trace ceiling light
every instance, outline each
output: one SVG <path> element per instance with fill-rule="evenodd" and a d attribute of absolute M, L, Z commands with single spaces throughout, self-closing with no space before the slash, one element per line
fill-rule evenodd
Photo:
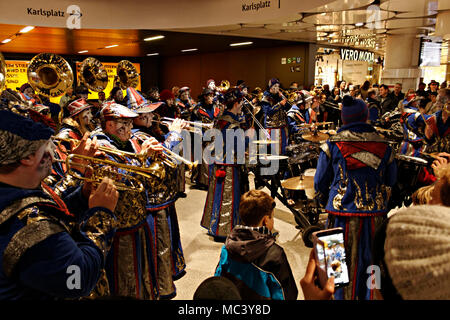
<path fill-rule="evenodd" d="M 10 38 L 4 40 L 1 42 L 5 44 L 11 41 L 13 39 L 8 39 Z"/>
<path fill-rule="evenodd" d="M 85 50 L 77 52 L 81 54 L 82 53 L 87 53 L 88 51 L 89 50 Z"/>
<path fill-rule="evenodd" d="M 111 48 L 119 46 L 116 44 L 114 45 L 107 46 L 104 48 Z"/>
<path fill-rule="evenodd" d="M 355 23 L 355 25 L 356 27 L 360 27 L 364 25 L 364 23 L 362 22 L 357 22 L 359 23 Z"/>
<path fill-rule="evenodd" d="M 32 26 L 29 26 L 25 27 L 18 32 L 20 33 L 26 33 L 34 29 L 36 27 Z"/>
<path fill-rule="evenodd" d="M 149 41 L 161 39 L 166 37 L 162 35 L 157 35 L 159 36 L 148 37 L 150 38 L 145 38 L 144 41 Z"/>
<path fill-rule="evenodd" d="M 187 52 L 196 51 L 199 49 L 195 48 L 191 48 L 193 49 L 186 49 L 180 51 L 182 52 Z"/>
<path fill-rule="evenodd" d="M 151 53 L 147 54 L 147 56 L 156 56 L 160 54 L 158 53 Z"/>
<path fill-rule="evenodd" d="M 239 43 L 233 43 L 229 45 L 231 46 L 236 46 L 249 45 L 254 43 L 252 42 L 243 42 Z"/>

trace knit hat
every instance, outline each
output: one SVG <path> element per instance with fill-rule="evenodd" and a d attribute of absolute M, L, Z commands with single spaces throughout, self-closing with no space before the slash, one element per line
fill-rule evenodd
<path fill-rule="evenodd" d="M 423 205 L 410 207 L 399 211 L 392 216 L 387 226 L 385 244 L 385 262 L 394 286 L 403 299 L 450 299 L 450 207 L 431 205 Z"/>
<path fill-rule="evenodd" d="M 164 101 L 166 101 L 170 99 L 175 99 L 175 97 L 173 93 L 169 90 L 168 89 L 164 89 L 160 94 L 160 99 Z"/>
<path fill-rule="evenodd" d="M 179 94 L 181 94 L 186 91 L 190 91 L 190 88 L 186 86 L 179 89 Z"/>
<path fill-rule="evenodd" d="M 268 85 L 269 89 L 276 84 L 280 84 L 279 80 L 275 78 L 273 78 L 269 80 Z"/>
<path fill-rule="evenodd" d="M 368 115 L 368 109 L 366 104 L 363 100 L 359 99 L 355 99 L 348 95 L 344 96 L 342 104 L 343 104 L 341 112 L 341 118 L 344 125 L 355 122 L 366 122 Z"/>
<path fill-rule="evenodd" d="M 88 103 L 85 98 L 80 98 L 70 103 L 67 107 L 67 108 L 69 112 L 69 116 L 72 117 L 89 108 L 90 108 L 94 107 Z"/>
<path fill-rule="evenodd" d="M 216 276 L 205 279 L 199 286 L 194 293 L 193 300 L 242 300 L 239 292 L 237 288 L 233 282 L 227 278 L 222 276 Z"/>
<path fill-rule="evenodd" d="M 5 165 L 14 163 L 34 153 L 45 143 L 50 139 L 54 132 L 53 130 L 39 122 L 35 122 L 31 119 L 19 115 L 8 110 L 0 110 L 0 164 Z"/>
<path fill-rule="evenodd" d="M 153 111 L 160 105 L 158 104 L 152 104 L 147 100 L 135 89 L 131 87 L 130 87 L 126 89 L 127 95 L 126 94 L 127 99 L 127 105 L 129 109 L 137 113 L 148 113 Z"/>

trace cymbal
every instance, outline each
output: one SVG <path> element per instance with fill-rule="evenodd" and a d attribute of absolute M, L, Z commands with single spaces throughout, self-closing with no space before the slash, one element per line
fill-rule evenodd
<path fill-rule="evenodd" d="M 329 138 L 329 135 L 325 133 L 319 132 L 317 132 L 317 134 L 312 133 L 304 134 L 302 136 L 303 139 L 314 142 L 318 142 L 326 140 Z"/>
<path fill-rule="evenodd" d="M 310 189 L 314 188 L 314 177 L 312 176 L 300 176 L 296 177 L 290 178 L 282 182 L 281 181 L 281 186 L 286 189 L 291 190 L 301 190 Z"/>
<path fill-rule="evenodd" d="M 279 143 L 279 141 L 271 140 L 256 140 L 251 142 L 254 142 L 252 143 L 261 144 L 275 144 Z"/>
<path fill-rule="evenodd" d="M 319 132 L 327 134 L 333 135 L 337 133 L 336 130 L 331 130 L 332 129 L 328 130 L 319 130 Z"/>

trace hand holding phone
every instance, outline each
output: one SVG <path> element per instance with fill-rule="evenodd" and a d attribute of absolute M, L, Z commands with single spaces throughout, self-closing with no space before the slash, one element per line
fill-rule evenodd
<path fill-rule="evenodd" d="M 338 288 L 349 285 L 349 280 L 348 269 L 346 261 L 346 255 L 344 243 L 343 230 L 342 228 L 331 229 L 323 230 L 313 233 L 315 258 L 317 262 L 318 267 L 317 271 L 320 284 L 323 289 L 326 286 L 328 279 L 333 276 L 335 287 Z"/>

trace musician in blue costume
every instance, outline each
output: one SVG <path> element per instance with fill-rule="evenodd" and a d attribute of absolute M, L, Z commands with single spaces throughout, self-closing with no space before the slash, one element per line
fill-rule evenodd
<path fill-rule="evenodd" d="M 191 115 L 191 121 L 196 122 L 200 122 L 204 124 L 210 124 L 215 122 L 221 111 L 214 99 L 215 99 L 214 91 L 208 88 L 205 88 L 199 98 L 199 101 L 195 107 Z M 193 170 L 191 179 L 194 184 L 207 191 L 208 185 L 208 171 L 209 173 L 208 164 L 202 159 L 193 159 L 199 161 L 199 164 L 196 169 Z M 192 151 L 192 155 L 195 156 L 195 150 L 194 145 L 196 140 L 194 135 L 203 135 L 206 130 L 203 127 L 202 130 L 198 130 L 198 133 L 194 133 L 192 137 L 192 143 L 193 147 Z M 202 142 L 202 153 L 207 144 L 207 142 Z"/>
<path fill-rule="evenodd" d="M 184 163 L 178 164 L 175 162 L 167 162 L 160 164 L 164 166 L 164 176 L 158 181 L 152 181 L 146 186 L 147 200 L 146 208 L 148 215 L 147 220 L 156 242 L 158 283 L 160 299 L 168 299 L 173 298 L 176 294 L 176 288 L 173 281 L 182 277 L 185 273 L 186 266 L 181 243 L 178 221 L 175 203 L 178 198 L 178 187 L 179 181 L 177 178 L 180 167 Z M 132 88 L 127 88 L 127 95 L 129 96 L 128 103 L 128 107 L 139 115 L 134 120 L 133 139 L 137 140 L 138 144 L 142 147 L 144 143 L 151 143 L 156 141 L 149 131 L 152 123 L 153 113 L 160 104 L 156 103 L 151 104 L 143 97 Z M 180 119 L 176 119 L 169 127 L 169 131 L 165 136 L 165 140 L 162 145 L 169 150 L 173 150 L 182 140 L 181 131 L 184 126 L 184 121 Z M 161 152 L 164 152 L 158 142 L 154 147 Z M 146 165 L 151 165 L 153 161 L 149 158 Z"/>
<path fill-rule="evenodd" d="M 131 297 L 137 299 L 151 300 L 159 298 L 159 289 L 157 269 L 157 256 L 156 251 L 157 243 L 153 233 L 151 224 L 148 219 L 147 205 L 148 201 L 146 192 L 136 188 L 132 190 L 119 190 L 119 199 L 116 210 L 116 214 L 118 221 L 116 234 L 114 238 L 112 248 L 107 258 L 105 268 L 112 296 Z M 91 137 L 96 137 L 99 145 L 113 149 L 115 153 L 110 152 L 106 155 L 106 159 L 121 164 L 136 166 L 141 166 L 142 162 L 132 155 L 119 153 L 123 151 L 133 154 L 141 153 L 155 153 L 154 144 L 148 143 L 141 145 L 137 139 L 132 137 L 133 119 L 139 115 L 122 105 L 112 102 L 105 102 L 100 114 L 101 127 L 91 132 Z M 145 181 L 146 185 L 158 181 L 158 172 L 153 170 L 149 177 L 144 178 L 152 181 Z"/>
<path fill-rule="evenodd" d="M 238 88 L 233 88 L 228 90 L 224 97 L 226 109 L 217 121 L 215 128 L 221 131 L 224 143 L 222 157 L 220 160 L 217 149 L 214 164 L 210 165 L 209 176 L 209 186 L 203 214 L 201 221 L 201 226 L 208 230 L 208 234 L 212 236 L 218 241 L 223 241 L 234 227 L 236 225 L 240 223 L 240 219 L 238 210 L 241 195 L 248 190 L 247 172 L 245 170 L 245 164 L 238 164 L 236 158 L 238 147 L 237 137 L 232 141 L 227 141 L 227 131 L 232 130 L 238 130 L 245 124 L 245 120 L 241 115 L 243 95 Z M 249 146 L 247 137 L 245 140 L 245 146 Z M 227 151 L 235 154 L 227 155 Z"/>
<path fill-rule="evenodd" d="M 403 141 L 400 147 L 399 153 L 409 156 L 419 157 L 422 152 L 426 151 L 424 147 L 426 146 L 424 136 L 425 124 L 425 120 L 429 118 L 429 115 L 421 114 L 419 110 L 419 103 L 424 97 L 412 95 L 403 101 L 403 108 L 400 122 L 403 128 Z"/>
<path fill-rule="evenodd" d="M 268 83 L 268 89 L 264 92 L 262 100 L 260 104 L 263 112 L 263 124 L 271 137 L 274 130 L 276 135 L 278 135 L 278 142 L 277 146 L 279 151 L 271 153 L 275 154 L 284 154 L 286 146 L 288 145 L 288 124 L 286 112 L 290 109 L 290 105 L 280 91 L 280 83 L 278 79 L 272 78 Z"/>
<path fill-rule="evenodd" d="M 388 203 L 391 193 L 391 189 L 396 182 L 397 170 L 394 155 L 386 140 L 379 135 L 371 125 L 366 123 L 368 115 L 367 105 L 361 99 L 355 99 L 350 96 L 344 96 L 341 117 L 344 125 L 322 145 L 314 181 L 316 196 L 328 213 L 327 228 L 340 227 L 344 228 L 344 239 L 349 265 L 349 274 L 350 282 L 349 286 L 336 290 L 335 299 L 358 299 L 367 300 L 373 298 L 373 293 L 367 286 L 367 267 L 372 264 L 372 253 L 371 248 L 376 228 L 384 221 L 389 210 Z"/>
<path fill-rule="evenodd" d="M 194 108 L 196 103 L 195 102 L 190 95 L 190 88 L 186 86 L 181 88 L 180 87 L 178 99 L 177 97 L 176 102 L 178 104 L 181 111 L 181 118 L 188 121 Z"/>
<path fill-rule="evenodd" d="M 425 133 L 426 141 L 428 145 L 427 152 L 443 152 L 450 153 L 450 91 L 448 88 L 446 91 L 445 103 L 442 109 L 431 115 L 426 121 L 426 126 Z"/>
<path fill-rule="evenodd" d="M 67 195 L 63 200 L 58 196 L 42 181 L 51 171 L 54 147 L 50 139 L 53 131 L 41 124 L 3 109 L 0 114 L 0 300 L 32 299 L 49 300 L 84 297 L 89 295 L 99 280 L 115 231 L 115 217 L 113 213 L 117 202 L 118 194 L 110 179 L 105 180 L 92 193 L 87 187 Z M 73 281 L 69 278 L 78 272 L 78 280 Z"/>

